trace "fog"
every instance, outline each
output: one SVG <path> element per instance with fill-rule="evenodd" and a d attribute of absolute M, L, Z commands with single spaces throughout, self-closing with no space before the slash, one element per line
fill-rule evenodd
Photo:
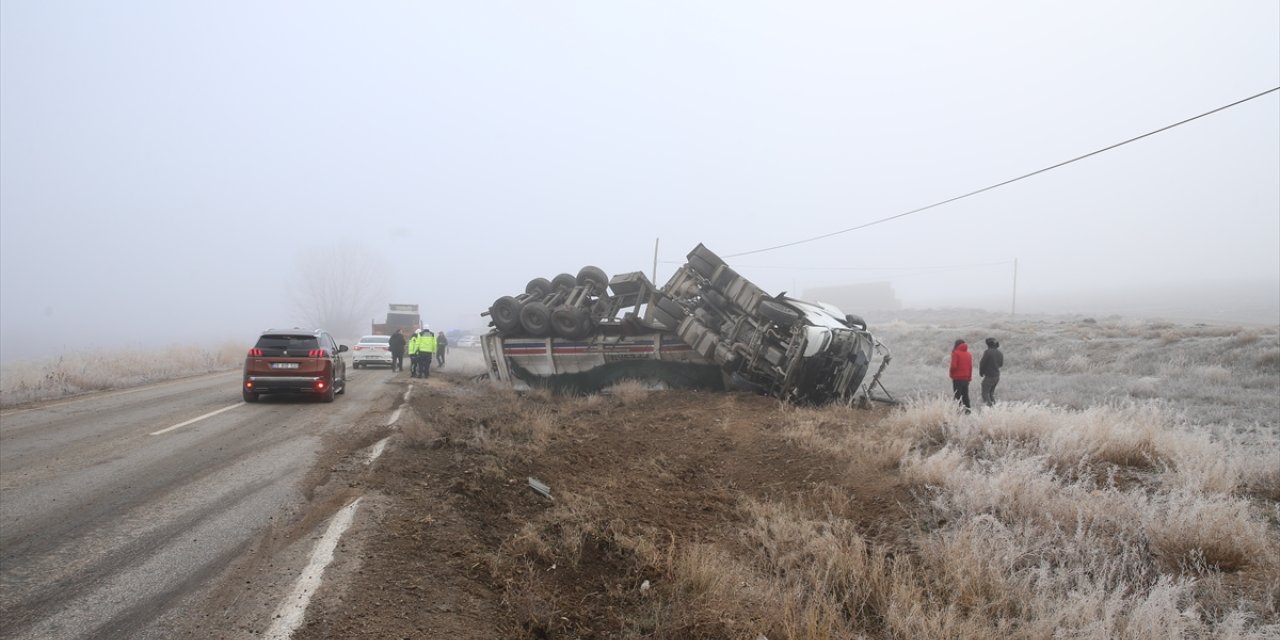
<path fill-rule="evenodd" d="M 1090 152 L 1280 85 L 1280 5 L 1274 2 L 872 3 L 755 3 L 729 2 L 55 3 L 14 0 L 0 4 L 0 357 L 7 361 L 95 349 L 251 341 L 261 329 L 300 322 L 289 293 L 308 252 L 371 252 L 384 261 L 386 302 L 418 303 L 435 329 L 483 327 L 482 313 L 497 296 L 519 293 L 529 279 L 596 265 L 611 273 L 652 269 L 657 240 L 660 283 L 699 241 L 725 256 L 830 233 L 934 203 Z M 1148 138 L 964 200 L 853 232 L 728 261 L 770 293 L 861 282 L 888 282 L 906 307 L 956 306 L 1011 310 L 1016 259 L 1018 312 L 1149 313 L 1276 324 L 1280 317 L 1280 94 L 1273 93 Z M 1226 292 L 1247 311 L 1198 315 L 1197 291 Z"/>

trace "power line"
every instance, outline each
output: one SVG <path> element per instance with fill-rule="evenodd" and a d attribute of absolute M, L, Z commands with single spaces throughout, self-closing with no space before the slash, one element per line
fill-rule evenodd
<path fill-rule="evenodd" d="M 726 255 L 725 259 L 770 251 L 815 241 L 869 227 L 917 213 L 966 198 L 1010 184 L 1078 161 L 1128 144 L 1182 125 L 1275 92 L 1280 91 L 1280 87 L 1273 88 L 1157 129 L 1041 169 L 976 190 L 915 209 L 845 229 L 791 242 L 755 250 Z"/>

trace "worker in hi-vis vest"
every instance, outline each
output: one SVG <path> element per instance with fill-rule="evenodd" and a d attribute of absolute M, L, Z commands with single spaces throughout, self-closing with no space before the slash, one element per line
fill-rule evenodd
<path fill-rule="evenodd" d="M 434 334 L 430 329 L 428 325 L 424 325 L 423 332 L 419 348 L 423 356 L 423 369 L 424 373 L 422 377 L 429 377 L 430 373 L 431 362 L 434 358 L 436 347 L 436 339 Z"/>
<path fill-rule="evenodd" d="M 411 370 L 411 377 L 416 378 L 421 376 L 421 365 L 422 357 L 421 353 L 422 337 L 422 330 L 420 329 L 408 340 L 408 353 L 410 358 Z"/>

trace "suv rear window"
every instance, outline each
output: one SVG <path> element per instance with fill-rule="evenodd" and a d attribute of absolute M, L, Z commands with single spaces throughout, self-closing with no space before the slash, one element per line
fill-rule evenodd
<path fill-rule="evenodd" d="M 292 353 L 304 353 L 309 350 L 322 348 L 316 336 L 308 334 L 294 335 L 278 334 L 261 335 L 255 347 L 263 350 L 265 355 L 278 355 L 282 351 L 288 351 Z"/>
<path fill-rule="evenodd" d="M 360 343 L 369 344 L 388 344 L 391 336 L 367 336 L 360 339 Z"/>

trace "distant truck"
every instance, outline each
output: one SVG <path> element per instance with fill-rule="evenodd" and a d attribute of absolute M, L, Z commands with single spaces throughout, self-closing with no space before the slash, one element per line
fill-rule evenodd
<path fill-rule="evenodd" d="M 657 288 L 640 272 L 623 273 L 608 280 L 597 267 L 584 267 L 576 278 L 568 274 L 530 281 L 524 295 L 499 297 L 485 314 L 491 317 L 494 330 L 482 338 L 484 357 L 490 378 L 511 383 L 590 392 L 624 379 L 664 382 L 671 386 L 751 389 L 790 402 L 809 404 L 868 402 L 873 389 L 891 358 L 887 348 L 873 337 L 860 317 L 845 314 L 831 305 L 769 295 L 731 269 L 721 258 L 699 243 L 663 288 Z M 866 379 L 876 354 L 883 358 L 870 383 Z"/>
<path fill-rule="evenodd" d="M 422 327 L 421 319 L 419 313 L 419 308 L 417 304 L 390 304 L 385 323 L 377 323 L 375 319 L 372 324 L 371 335 L 391 335 L 398 330 L 408 337 Z"/>

